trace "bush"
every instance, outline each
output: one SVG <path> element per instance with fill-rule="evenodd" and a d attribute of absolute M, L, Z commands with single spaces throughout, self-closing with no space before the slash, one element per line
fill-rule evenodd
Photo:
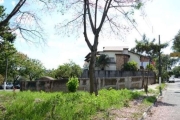
<path fill-rule="evenodd" d="M 137 63 L 133 61 L 132 61 L 125 63 L 123 66 L 123 70 L 128 71 L 137 71 L 138 70 Z"/>
<path fill-rule="evenodd" d="M 148 64 L 146 67 L 147 70 L 154 71 L 156 69 L 152 64 Z"/>
<path fill-rule="evenodd" d="M 78 78 L 74 77 L 71 78 L 70 77 L 66 85 L 67 86 L 69 91 L 72 92 L 76 92 L 77 88 L 78 88 L 79 84 Z"/>

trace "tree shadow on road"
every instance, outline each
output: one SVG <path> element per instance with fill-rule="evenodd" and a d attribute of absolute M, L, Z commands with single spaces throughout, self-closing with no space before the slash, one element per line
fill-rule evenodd
<path fill-rule="evenodd" d="M 180 92 L 173 92 L 176 93 L 180 93 Z"/>
<path fill-rule="evenodd" d="M 176 104 L 172 104 L 160 101 L 156 101 L 158 102 L 155 102 L 154 106 L 156 107 L 161 106 L 178 106 Z"/>

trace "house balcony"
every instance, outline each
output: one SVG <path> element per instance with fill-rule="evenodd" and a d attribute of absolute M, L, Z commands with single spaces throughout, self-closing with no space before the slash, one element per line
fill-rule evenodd
<path fill-rule="evenodd" d="M 143 71 L 145 72 L 141 71 L 130 71 L 114 70 L 95 70 L 95 77 L 98 78 L 102 78 L 117 77 L 122 77 L 137 76 L 147 76 L 154 77 L 155 75 L 156 74 L 152 71 Z M 81 76 L 81 78 L 89 78 L 89 73 L 88 75 L 89 71 L 88 70 L 84 70 Z"/>

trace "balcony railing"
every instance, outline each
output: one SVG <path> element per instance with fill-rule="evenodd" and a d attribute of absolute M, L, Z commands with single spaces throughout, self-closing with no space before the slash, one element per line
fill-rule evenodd
<path fill-rule="evenodd" d="M 155 73 L 152 71 L 128 71 L 114 70 L 95 70 L 95 77 L 100 77 L 98 78 L 106 77 L 104 78 L 109 77 L 122 77 L 137 76 L 155 76 Z M 88 70 L 84 70 L 81 76 L 81 78 L 89 78 L 89 72 Z"/>

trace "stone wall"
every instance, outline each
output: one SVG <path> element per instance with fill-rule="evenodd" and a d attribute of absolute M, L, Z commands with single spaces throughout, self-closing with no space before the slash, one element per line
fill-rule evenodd
<path fill-rule="evenodd" d="M 121 70 L 122 68 L 123 63 L 124 65 L 124 55 L 122 54 L 116 54 L 116 70 Z"/>
<path fill-rule="evenodd" d="M 130 77 L 118 77 L 102 78 L 98 78 L 96 79 L 98 84 L 98 89 L 103 89 L 103 88 L 107 89 L 108 88 L 121 89 L 125 88 L 132 89 L 138 89 L 142 88 L 142 80 L 143 80 L 142 76 L 132 76 Z M 67 81 L 68 83 L 68 79 L 63 79 L 59 80 L 47 80 L 29 81 L 21 81 L 21 86 L 20 90 L 23 91 L 29 90 L 34 91 L 43 91 L 47 92 L 64 91 L 68 91 L 67 87 L 66 86 Z M 90 85 L 89 78 L 79 78 L 79 86 L 78 90 L 80 90 L 89 91 Z M 154 84 L 154 81 L 155 77 L 149 77 L 145 76 L 145 81 L 146 83 L 148 80 L 148 84 Z"/>

